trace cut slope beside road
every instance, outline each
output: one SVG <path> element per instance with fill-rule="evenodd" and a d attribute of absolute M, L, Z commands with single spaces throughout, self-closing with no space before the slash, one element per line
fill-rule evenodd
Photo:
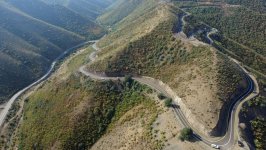
<path fill-rule="evenodd" d="M 250 78 L 249 74 L 245 74 L 247 75 L 247 79 L 249 83 L 249 87 L 247 91 L 242 95 L 230 109 L 231 113 L 232 112 L 229 118 L 231 118 L 229 122 L 229 127 L 225 136 L 215 141 L 213 139 L 209 139 L 206 137 L 200 135 L 197 131 L 198 130 L 194 130 L 196 138 L 202 141 L 206 144 L 210 146 L 213 143 L 221 146 L 226 149 L 227 148 L 232 147 L 234 144 L 235 138 L 232 137 L 236 135 L 235 128 L 235 120 L 237 115 L 235 109 L 243 99 L 247 97 L 249 94 L 253 92 L 254 88 L 254 81 L 253 83 L 254 78 Z M 148 77 L 133 77 L 135 80 L 150 87 L 155 90 L 164 94 L 169 97 L 173 98 L 177 104 L 178 104 L 182 103 L 181 99 L 177 96 L 175 94 L 169 87 L 161 81 Z M 109 77 L 102 73 L 91 71 L 86 70 L 86 66 L 82 66 L 79 70 L 81 73 L 93 79 L 98 80 L 114 80 L 123 79 L 123 77 Z M 176 113 L 178 119 L 184 127 L 191 127 L 190 123 L 187 120 L 187 119 L 183 113 L 179 108 L 180 107 L 174 107 L 174 109 Z M 97 52 L 101 51 L 100 50 L 97 46 L 97 42 L 93 44 L 93 48 L 97 51 L 90 55 L 91 62 L 89 63 L 93 63 L 96 60 L 97 56 Z"/>

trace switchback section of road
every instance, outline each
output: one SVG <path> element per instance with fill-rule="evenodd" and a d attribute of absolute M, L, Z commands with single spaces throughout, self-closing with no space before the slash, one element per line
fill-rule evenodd
<path fill-rule="evenodd" d="M 193 129 L 194 133 L 194 137 L 199 140 L 210 146 L 211 144 L 215 144 L 221 146 L 223 150 L 224 149 L 227 149 L 233 146 L 235 143 L 237 131 L 236 127 L 238 123 L 236 123 L 236 119 L 238 115 L 237 111 L 234 111 L 238 108 L 239 110 L 240 105 L 239 105 L 242 101 L 246 101 L 250 99 L 248 96 L 252 93 L 253 93 L 256 88 L 254 86 L 258 84 L 253 84 L 256 82 L 255 78 L 248 73 L 245 69 L 238 64 L 239 67 L 244 71 L 246 76 L 246 80 L 248 81 L 248 88 L 243 94 L 237 98 L 235 102 L 231 105 L 230 106 L 229 111 L 228 122 L 228 128 L 226 133 L 225 136 L 217 140 L 214 140 L 211 138 L 206 137 L 200 134 L 201 133 L 196 130 L 198 129 L 193 128 L 185 116 L 183 112 L 180 108 L 179 106 L 181 99 L 173 93 L 174 93 L 168 86 L 161 81 L 148 77 L 133 77 L 133 79 L 152 88 L 153 89 L 173 99 L 174 100 L 173 109 L 177 117 L 177 120 L 185 127 L 189 127 Z M 105 73 L 101 73 L 93 71 L 86 70 L 86 66 L 81 66 L 79 69 L 80 72 L 85 75 L 93 79 L 98 80 L 118 80 L 118 79 L 122 80 L 125 78 L 121 77 L 108 77 Z M 101 49 L 97 47 L 97 42 L 95 42 L 92 47 L 96 50 L 92 53 L 89 58 L 91 59 L 91 64 L 95 61 L 97 57 L 97 53 L 101 51 Z M 210 34 L 212 34 L 216 32 L 215 28 L 207 34 L 207 38 L 210 38 Z M 182 18 L 181 21 L 184 22 L 184 18 Z M 187 15 L 183 15 L 183 17 L 189 16 Z M 209 39 L 210 42 L 213 39 Z"/>

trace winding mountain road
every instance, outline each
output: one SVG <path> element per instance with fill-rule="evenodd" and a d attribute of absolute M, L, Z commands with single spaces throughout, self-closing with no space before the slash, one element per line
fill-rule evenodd
<path fill-rule="evenodd" d="M 44 75 L 36 81 L 31 84 L 28 86 L 19 91 L 10 98 L 8 102 L 7 102 L 2 110 L 1 109 L 0 116 L 0 126 L 1 128 L 4 123 L 9 111 L 12 106 L 12 105 L 18 98 L 19 97 L 23 94 L 28 90 L 34 86 L 46 80 L 52 73 L 54 69 L 57 62 L 64 57 L 69 53 L 74 50 L 85 45 L 89 43 L 95 43 L 96 41 L 94 40 L 92 41 L 90 41 L 84 42 L 68 49 L 63 53 L 56 58 L 52 63 L 49 69 L 46 73 L 45 75 Z"/>
<path fill-rule="evenodd" d="M 248 81 L 248 87 L 244 93 L 240 96 L 237 99 L 230 107 L 229 110 L 230 111 L 227 122 L 228 122 L 228 128 L 225 136 L 215 141 L 207 138 L 203 136 L 195 129 L 190 124 L 182 111 L 178 106 L 177 101 L 174 101 L 173 109 L 176 115 L 177 119 L 181 122 L 184 127 L 190 127 L 194 130 L 194 137 L 208 145 L 214 144 L 218 145 L 223 149 L 228 149 L 232 147 L 235 143 L 237 134 L 237 129 L 238 121 L 237 123 L 238 114 L 238 110 L 241 106 L 240 104 L 250 99 L 251 98 L 246 98 L 253 93 L 258 90 L 257 84 L 255 84 L 255 78 L 250 75 L 245 69 L 238 64 L 241 69 L 245 72 L 247 83 Z M 46 80 L 50 76 L 54 69 L 57 62 L 67 54 L 77 48 L 89 43 L 94 43 L 92 47 L 94 48 L 95 52 L 91 53 L 89 57 L 92 64 L 97 58 L 97 54 L 101 49 L 97 47 L 97 41 L 87 41 L 71 48 L 67 50 L 57 58 L 55 60 L 46 74 L 36 81 L 23 89 L 19 91 L 9 100 L 0 114 L 0 126 L 2 126 L 8 113 L 8 112 L 15 100 L 28 90 L 34 86 Z M 149 77 L 133 77 L 133 79 L 152 88 L 165 95 L 174 99 L 176 98 L 166 89 L 163 82 Z M 109 77 L 102 73 L 91 71 L 86 70 L 86 66 L 80 66 L 79 71 L 84 75 L 96 80 L 114 80 L 123 79 L 123 77 Z M 218 31 L 214 29 L 206 35 L 210 42 L 209 44 L 213 44 L 213 40 L 210 37 L 210 35 Z M 185 24 L 185 19 L 183 18 L 189 15 L 187 14 L 183 16 L 181 20 L 183 25 Z M 183 33 L 183 31 L 179 31 Z"/>
<path fill-rule="evenodd" d="M 242 101 L 246 101 L 252 98 L 247 98 L 250 94 L 254 93 L 254 92 L 257 88 L 254 87 L 258 85 L 254 83 L 256 79 L 247 72 L 243 67 L 238 64 L 241 70 L 242 69 L 245 74 L 245 77 L 248 83 L 248 88 L 244 91 L 242 95 L 237 98 L 234 103 L 231 104 L 229 108 L 229 112 L 231 112 L 227 118 L 228 128 L 226 133 L 225 136 L 224 136 L 217 140 L 210 139 L 206 137 L 201 135 L 197 130 L 193 128 L 186 118 L 184 114 L 180 108 L 179 109 L 178 104 L 175 100 L 174 103 L 175 103 L 173 108 L 177 118 L 183 125 L 184 127 L 188 127 L 192 128 L 194 133 L 194 137 L 199 140 L 210 146 L 213 144 L 219 145 L 221 149 L 228 149 L 234 146 L 235 143 L 238 137 L 237 138 L 238 128 L 238 123 L 236 120 L 238 119 L 238 115 L 239 111 L 235 111 L 240 108 L 240 104 Z M 156 90 L 161 93 L 173 99 L 175 98 L 165 87 L 162 81 L 154 79 L 149 77 L 143 77 L 133 77 L 133 79 L 152 88 L 152 89 Z M 93 79 L 98 80 L 114 80 L 123 79 L 123 77 L 109 77 L 102 73 L 91 71 L 86 70 L 86 66 L 81 66 L 79 69 L 80 72 L 85 75 Z M 90 56 L 91 62 L 89 63 L 93 63 L 97 59 L 97 54 L 101 49 L 97 47 L 97 42 L 95 42 L 92 47 L 96 50 Z M 211 45 L 213 41 L 210 37 L 210 35 L 215 33 L 217 30 L 213 28 L 207 35 L 208 40 L 209 39 Z M 184 16 L 185 17 L 189 15 L 187 14 L 183 15 L 182 22 L 182 24 L 185 24 Z M 178 31 L 182 33 L 184 32 L 182 31 Z"/>

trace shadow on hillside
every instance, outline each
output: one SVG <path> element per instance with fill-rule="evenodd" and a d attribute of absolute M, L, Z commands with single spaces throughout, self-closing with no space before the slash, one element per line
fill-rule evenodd
<path fill-rule="evenodd" d="M 243 82 L 243 86 L 239 86 L 237 90 L 230 96 L 229 100 L 224 103 L 220 111 L 219 118 L 219 119 L 216 125 L 213 129 L 209 134 L 211 135 L 209 136 L 214 136 L 216 137 L 223 136 L 225 135 L 228 128 L 229 122 L 231 118 L 231 113 L 233 110 L 234 106 L 238 101 L 240 97 L 241 97 L 247 92 L 248 88 L 247 80 L 246 79 L 241 82 Z"/>

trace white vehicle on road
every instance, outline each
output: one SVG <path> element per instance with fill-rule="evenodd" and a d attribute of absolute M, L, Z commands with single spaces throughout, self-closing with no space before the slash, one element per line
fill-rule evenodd
<path fill-rule="evenodd" d="M 220 146 L 215 144 L 211 144 L 211 147 L 216 149 L 220 149 Z"/>

